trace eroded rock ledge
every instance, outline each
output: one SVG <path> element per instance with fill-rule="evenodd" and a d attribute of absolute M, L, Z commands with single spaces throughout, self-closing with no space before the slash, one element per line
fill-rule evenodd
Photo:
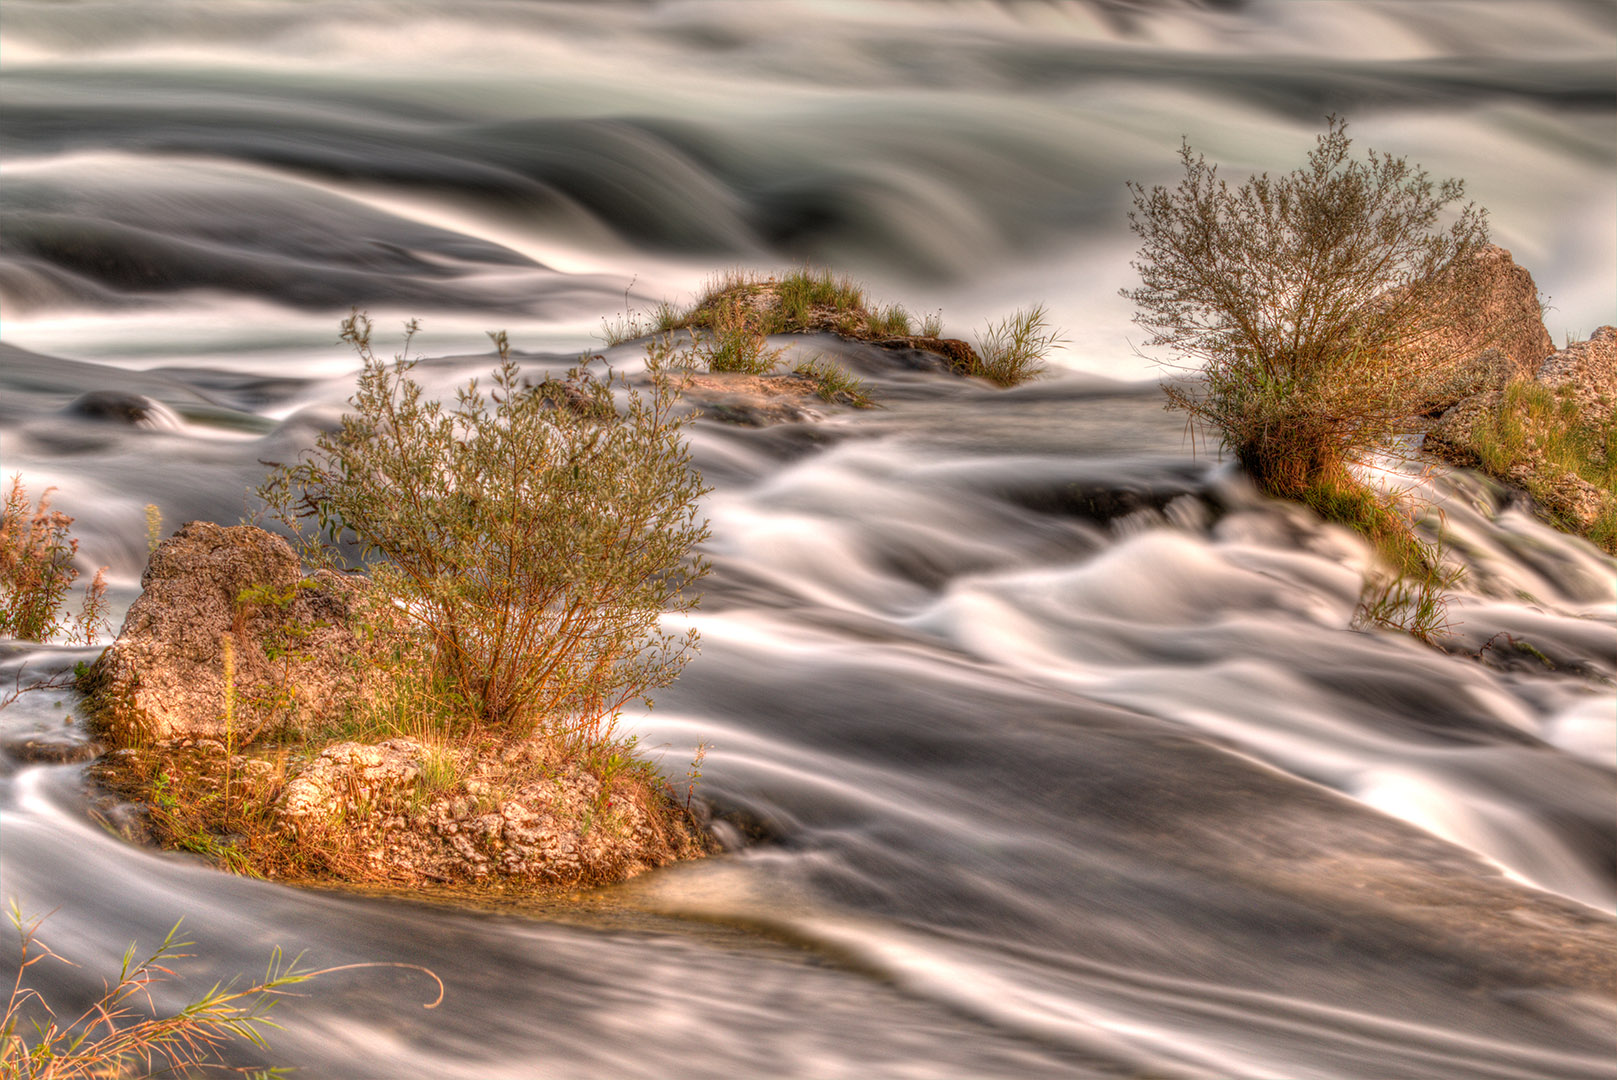
<path fill-rule="evenodd" d="M 678 795 L 622 742 L 566 752 L 542 738 L 515 740 L 423 730 L 408 737 L 380 729 L 366 701 L 386 692 L 384 648 L 363 580 L 327 572 L 306 577 L 286 541 L 257 528 L 192 522 L 158 547 L 142 579 L 143 590 L 118 636 L 82 682 L 110 750 L 93 771 L 108 789 L 143 809 L 131 830 L 166 846 L 193 851 L 235 871 L 311 882 L 412 887 L 498 882 L 502 888 L 570 888 L 619 880 L 657 866 L 707 853 L 711 845 L 684 795 Z"/>

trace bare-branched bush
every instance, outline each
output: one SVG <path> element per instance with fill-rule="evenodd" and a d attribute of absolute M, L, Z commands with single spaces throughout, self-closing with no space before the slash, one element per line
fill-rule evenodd
<path fill-rule="evenodd" d="M 79 612 L 74 616 L 63 609 L 79 573 L 74 564 L 80 542 L 70 534 L 73 517 L 50 508 L 51 487 L 46 489 L 35 504 L 31 504 L 20 475 L 16 475 L 0 505 L 0 635 L 42 642 L 59 635 L 74 643 L 92 644 L 103 625 L 106 606 L 105 568 L 99 569 L 85 591 Z"/>
<path fill-rule="evenodd" d="M 1122 294 L 1138 306 L 1135 321 L 1151 332 L 1147 345 L 1163 348 L 1200 377 L 1166 384 L 1170 407 L 1186 410 L 1197 424 L 1217 435 L 1264 491 L 1294 498 L 1322 476 L 1334 480 L 1348 464 L 1387 444 L 1449 370 L 1478 351 L 1475 342 L 1459 346 L 1448 331 L 1461 321 L 1483 266 L 1474 257 L 1487 242 L 1486 214 L 1472 204 L 1458 205 L 1464 190 L 1461 180 L 1435 182 L 1405 159 L 1371 151 L 1362 160 L 1351 157 L 1346 121 L 1332 117 L 1304 166 L 1277 178 L 1262 173 L 1233 188 L 1187 142 L 1180 152 L 1186 175 L 1175 188 L 1134 186 L 1130 224 L 1143 242 L 1135 262 L 1142 284 Z"/>
<path fill-rule="evenodd" d="M 540 733 L 590 746 L 608 737 L 618 709 L 675 679 L 697 637 L 661 629 L 662 614 L 689 610 L 696 600 L 687 590 L 707 569 L 693 551 L 708 533 L 696 510 L 705 488 L 692 467 L 675 405 L 681 385 L 654 366 L 649 390 L 632 389 L 608 371 L 599 375 L 585 362 L 562 378 L 526 385 L 502 334 L 493 335 L 500 358 L 486 391 L 473 380 L 450 406 L 429 399 L 411 375 L 410 323 L 403 353 L 390 364 L 372 354 L 370 320 L 357 312 L 343 324 L 343 336 L 363 360 L 357 392 L 341 425 L 295 463 L 279 468 L 259 491 L 274 514 L 304 540 L 305 558 L 347 565 L 340 552 L 356 549 L 377 594 L 413 626 L 436 684 L 454 689 L 459 710 L 479 725 L 513 736 Z"/>

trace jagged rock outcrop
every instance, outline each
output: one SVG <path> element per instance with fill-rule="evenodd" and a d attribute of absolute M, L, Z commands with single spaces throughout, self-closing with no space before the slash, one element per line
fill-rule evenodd
<path fill-rule="evenodd" d="M 265 729 L 331 720 L 363 693 L 367 636 L 360 630 L 363 586 L 329 570 L 306 576 L 288 542 L 260 528 L 190 522 L 157 547 L 141 579 L 143 593 L 130 608 L 117 640 L 102 653 L 82 684 L 99 719 L 122 743 L 190 737 L 224 737 L 228 723 L 234 735 L 245 736 Z"/>
<path fill-rule="evenodd" d="M 1532 378 L 1555 347 L 1544 325 L 1539 291 L 1529 271 L 1515 263 L 1509 251 L 1492 244 L 1480 250 L 1469 265 L 1457 268 L 1452 275 L 1465 296 L 1455 318 L 1445 330 L 1412 351 L 1462 357 L 1458 366 L 1442 373 L 1428 393 L 1429 408 L 1445 409 L 1473 395 L 1502 389 L 1512 378 Z"/>

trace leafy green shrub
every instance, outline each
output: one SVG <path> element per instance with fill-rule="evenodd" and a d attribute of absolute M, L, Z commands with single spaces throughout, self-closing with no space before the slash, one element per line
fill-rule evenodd
<path fill-rule="evenodd" d="M 15 475 L 0 507 L 0 635 L 42 642 L 60 634 L 70 642 L 92 644 L 103 625 L 106 606 L 105 568 L 98 570 L 84 594 L 79 614 L 71 616 L 62 611 L 68 594 L 79 575 L 73 564 L 80 542 L 69 533 L 74 518 L 48 507 L 52 489 L 48 488 L 32 506 L 20 475 Z"/>
<path fill-rule="evenodd" d="M 377 596 L 414 629 L 435 687 L 453 688 L 456 708 L 478 724 L 513 737 L 537 732 L 585 747 L 609 737 L 617 710 L 673 680 L 696 642 L 695 631 L 675 635 L 660 628 L 663 612 L 690 610 L 696 599 L 686 591 L 708 568 L 693 550 L 709 534 L 696 509 L 705 488 L 693 469 L 674 408 L 681 386 L 656 367 L 647 392 L 581 364 L 562 378 L 526 385 L 503 334 L 492 335 L 500 357 L 486 394 L 475 380 L 459 391 L 453 407 L 430 401 L 411 375 L 410 343 L 418 327 L 408 324 L 404 352 L 387 364 L 371 352 L 371 322 L 358 311 L 343 323 L 343 337 L 363 360 L 358 387 L 340 430 L 326 435 L 295 463 L 278 468 L 259 490 L 273 514 L 299 536 L 309 561 L 343 565 L 345 548 L 357 549 Z"/>
<path fill-rule="evenodd" d="M 1467 203 L 1444 228 L 1441 215 L 1464 196 L 1460 180 L 1434 182 L 1404 159 L 1370 151 L 1366 159 L 1352 159 L 1345 121 L 1332 116 L 1303 167 L 1274 179 L 1265 173 L 1232 188 L 1186 142 L 1180 153 L 1186 174 L 1175 189 L 1132 185 L 1131 226 L 1143 241 L 1135 263 L 1143 284 L 1122 294 L 1139 306 L 1135 321 L 1150 331 L 1149 345 L 1169 349 L 1201 378 L 1166 384 L 1170 407 L 1186 410 L 1197 424 L 1215 432 L 1265 492 L 1294 497 L 1319 475 L 1336 474 L 1387 442 L 1424 404 L 1422 396 L 1462 359 L 1443 331 L 1459 322 L 1481 267 L 1473 257 L 1488 240 L 1484 212 Z"/>
<path fill-rule="evenodd" d="M 1042 304 L 1021 310 L 997 323 L 990 322 L 978 341 L 977 359 L 967 374 L 987 379 L 1002 387 L 1014 386 L 1039 377 L 1046 369 L 1045 360 L 1051 349 L 1063 341 L 1060 331 L 1049 323 L 1047 310 Z"/>

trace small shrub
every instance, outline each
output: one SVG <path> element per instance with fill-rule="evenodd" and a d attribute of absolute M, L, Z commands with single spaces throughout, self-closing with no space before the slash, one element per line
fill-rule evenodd
<path fill-rule="evenodd" d="M 1149 331 L 1148 345 L 1166 349 L 1201 378 L 1165 384 L 1170 404 L 1218 435 L 1260 487 L 1271 494 L 1294 498 L 1318 474 L 1333 474 L 1382 446 L 1428 404 L 1423 397 L 1476 348 L 1473 342 L 1462 354 L 1443 331 L 1460 323 L 1482 265 L 1472 257 L 1487 241 L 1486 215 L 1472 204 L 1463 205 L 1444 228 L 1440 216 L 1464 196 L 1460 180 L 1434 182 L 1404 159 L 1371 151 L 1364 160 L 1351 157 L 1346 121 L 1332 116 L 1303 167 L 1276 179 L 1262 173 L 1233 188 L 1186 142 L 1180 151 L 1185 175 L 1175 189 L 1129 185 L 1134 199 L 1128 222 L 1143 242 L 1134 264 L 1143 284 L 1122 294 L 1139 307 L 1134 320 Z"/>
<path fill-rule="evenodd" d="M 1064 340 L 1060 332 L 1050 324 L 1044 305 L 1035 305 L 997 323 L 990 322 L 978 341 L 977 360 L 968 374 L 987 379 L 1002 387 L 1014 386 L 1039 377 L 1046 369 L 1045 361 L 1050 351 Z"/>
<path fill-rule="evenodd" d="M 32 506 L 20 475 L 15 475 L 0 508 L 0 635 L 42 642 L 61 634 L 70 643 L 92 644 L 103 627 L 106 607 L 105 567 L 98 570 L 86 588 L 78 615 L 69 615 L 62 611 L 68 595 L 79 574 L 73 563 L 80 543 L 69 534 L 73 518 L 48 506 L 52 489 L 46 489 Z"/>
<path fill-rule="evenodd" d="M 310 561 L 346 566 L 345 550 L 357 550 L 376 594 L 413 627 L 435 687 L 453 687 L 456 703 L 474 723 L 516 738 L 535 732 L 583 746 L 609 738 L 618 709 L 675 679 L 697 637 L 661 630 L 660 617 L 695 606 L 688 589 L 708 568 L 693 550 L 709 534 L 697 517 L 697 500 L 707 490 L 692 469 L 682 433 L 686 420 L 673 415 L 680 386 L 656 369 L 649 392 L 634 391 L 609 372 L 599 377 L 584 363 L 564 377 L 526 386 L 502 333 L 494 336 L 499 358 L 488 394 L 474 381 L 460 390 L 452 408 L 429 400 L 410 375 L 409 345 L 418 327 L 408 324 L 404 351 L 389 365 L 372 354 L 370 320 L 357 312 L 343 323 L 343 336 L 363 360 L 358 389 L 339 431 L 326 435 L 296 463 L 278 468 L 259 490 L 274 515 L 297 534 Z"/>

